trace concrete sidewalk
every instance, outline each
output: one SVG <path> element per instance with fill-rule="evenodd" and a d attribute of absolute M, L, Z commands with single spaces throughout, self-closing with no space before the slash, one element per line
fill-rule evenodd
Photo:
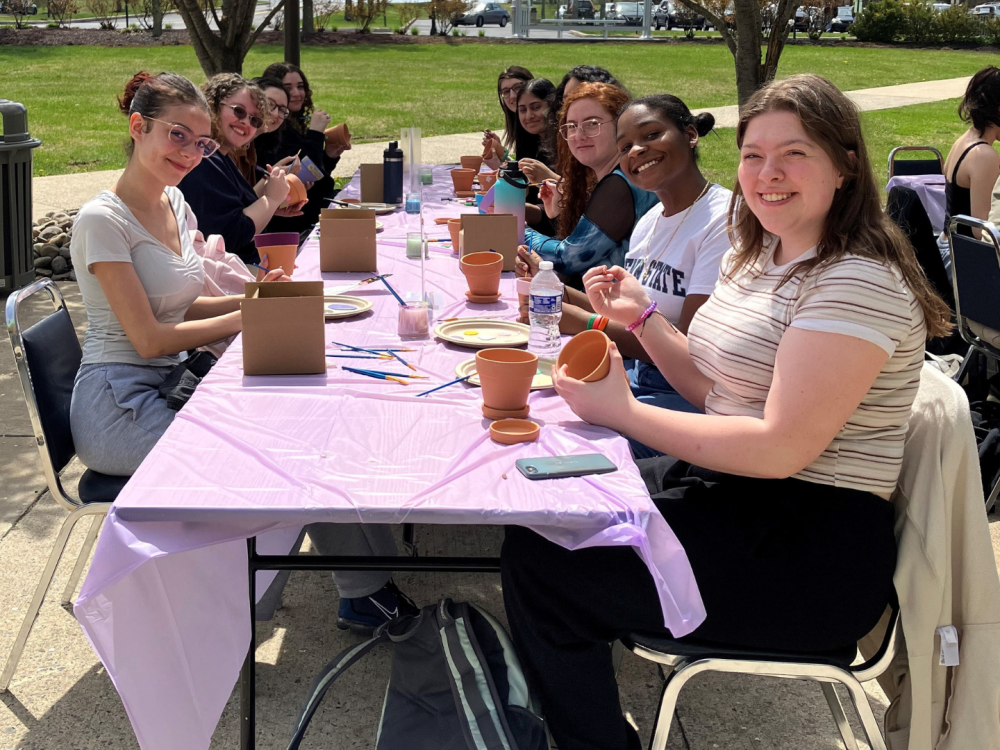
<path fill-rule="evenodd" d="M 37 219 L 50 211 L 78 208 L 102 190 L 111 188 L 122 170 L 101 171 L 33 178 L 33 218 Z M 957 98 L 963 95 L 970 78 L 964 77 L 852 91 L 847 93 L 863 111 L 879 110 Z M 422 160 L 428 164 L 458 163 L 460 156 L 482 153 L 482 133 L 472 133 L 428 137 L 422 139 Z M 346 177 L 354 174 L 361 163 L 381 163 L 386 142 L 358 144 L 344 154 L 335 172 L 335 176 Z M 717 128 L 734 128 L 738 121 L 738 107 L 734 105 L 694 111 L 713 113 Z"/>

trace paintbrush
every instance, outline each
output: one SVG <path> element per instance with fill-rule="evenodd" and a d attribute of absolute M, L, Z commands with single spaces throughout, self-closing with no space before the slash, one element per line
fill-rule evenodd
<path fill-rule="evenodd" d="M 378 379 L 389 380 L 408 386 L 408 382 L 398 377 L 381 373 L 377 373 L 373 371 L 368 371 L 342 366 L 343 370 L 362 375 Z"/>
<path fill-rule="evenodd" d="M 472 374 L 450 381 L 429 390 L 416 394 L 418 396 L 423 396 L 434 392 L 449 386 L 469 380 L 475 374 Z"/>
<path fill-rule="evenodd" d="M 408 374 L 409 373 L 400 373 L 368 370 L 365 368 L 357 368 L 362 369 L 366 372 L 385 375 L 390 375 L 395 377 L 408 378 L 412 378 L 427 379 L 428 376 Z"/>
<path fill-rule="evenodd" d="M 332 344 L 343 347 L 350 350 L 354 351 L 358 351 L 376 355 L 381 357 L 383 354 L 383 352 L 378 350 L 368 349 L 350 345 L 337 342 L 331 342 Z"/>
<path fill-rule="evenodd" d="M 364 354 L 327 354 L 326 357 L 331 358 L 350 358 L 374 360 L 391 360 L 392 357 L 385 355 L 378 355 L 376 356 Z"/>
<path fill-rule="evenodd" d="M 385 286 L 395 298 L 400 305 L 401 306 L 406 307 L 406 303 L 398 294 L 386 280 L 384 275 L 379 277 L 382 282 Z"/>

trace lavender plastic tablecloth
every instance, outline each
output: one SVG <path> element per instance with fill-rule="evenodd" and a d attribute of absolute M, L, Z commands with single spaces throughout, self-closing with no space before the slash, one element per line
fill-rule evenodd
<path fill-rule="evenodd" d="M 938 174 L 934 175 L 898 175 L 889 179 L 886 188 L 887 193 L 895 186 L 907 187 L 915 190 L 931 222 L 935 234 L 943 232 L 947 206 L 945 188 L 946 184 L 944 175 Z"/>
<path fill-rule="evenodd" d="M 521 524 L 568 548 L 608 545 L 631 545 L 648 565 L 659 592 L 666 626 L 678 637 L 692 631 L 704 618 L 704 609 L 686 555 L 646 492 L 625 440 L 613 432 L 581 422 L 552 389 L 531 393 L 531 417 L 543 425 L 539 441 L 528 445 L 502 446 L 490 441 L 479 389 L 462 384 L 419 399 L 416 392 L 453 378 L 455 366 L 475 352 L 432 339 L 405 345 L 419 350 L 403 356 L 430 379 L 406 386 L 347 373 L 334 365 L 322 376 L 244 377 L 239 337 L 204 381 L 119 496 L 106 521 L 75 613 L 119 692 L 142 750 L 201 750 L 207 746 L 237 679 L 250 639 L 245 538 L 258 534 L 261 552 L 285 554 L 303 524 L 315 522 Z M 456 257 L 439 244 L 426 263 L 426 286 L 446 301 L 435 317 L 517 313 L 512 277 L 502 280 L 503 299 L 489 306 L 467 306 Z M 352 293 L 374 301 L 372 312 L 326 325 L 327 340 L 358 345 L 396 345 L 396 302 L 382 286 L 374 284 Z M 400 293 L 420 291 L 419 261 L 405 259 L 405 233 L 416 221 L 401 212 L 379 218 L 386 228 L 379 236 L 379 269 Z M 603 452 L 620 470 L 601 476 L 530 482 L 513 466 L 517 458 Z M 458 215 L 457 205 L 439 200 L 450 193 L 447 169 L 439 167 L 424 200 L 428 236 L 447 237 L 447 228 L 433 224 L 433 216 Z M 362 276 L 319 274 L 317 243 L 313 238 L 300 253 L 295 279 L 324 279 L 330 288 Z M 402 365 L 377 363 L 374 369 L 403 371 Z M 344 194 L 357 194 L 357 178 Z"/>

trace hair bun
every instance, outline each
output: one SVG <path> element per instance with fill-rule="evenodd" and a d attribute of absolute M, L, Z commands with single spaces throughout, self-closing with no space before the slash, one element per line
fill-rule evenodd
<path fill-rule="evenodd" d="M 715 118 L 711 113 L 703 112 L 694 116 L 695 127 L 699 137 L 703 137 L 713 130 L 715 123 Z"/>
<path fill-rule="evenodd" d="M 138 90 L 143 83 L 154 77 L 146 71 L 140 71 L 133 76 L 125 86 L 123 93 L 117 100 L 121 111 L 127 116 L 130 114 L 132 103 Z"/>

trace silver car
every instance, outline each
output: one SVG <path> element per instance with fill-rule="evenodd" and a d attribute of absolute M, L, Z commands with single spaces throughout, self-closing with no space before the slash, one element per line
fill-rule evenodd
<path fill-rule="evenodd" d="M 508 11 L 502 8 L 499 4 L 491 2 L 486 2 L 477 4 L 467 13 L 455 21 L 453 25 L 457 26 L 462 25 L 474 25 L 478 27 L 482 27 L 486 24 L 498 24 L 501 28 L 506 26 L 510 19 L 510 15 Z"/>

